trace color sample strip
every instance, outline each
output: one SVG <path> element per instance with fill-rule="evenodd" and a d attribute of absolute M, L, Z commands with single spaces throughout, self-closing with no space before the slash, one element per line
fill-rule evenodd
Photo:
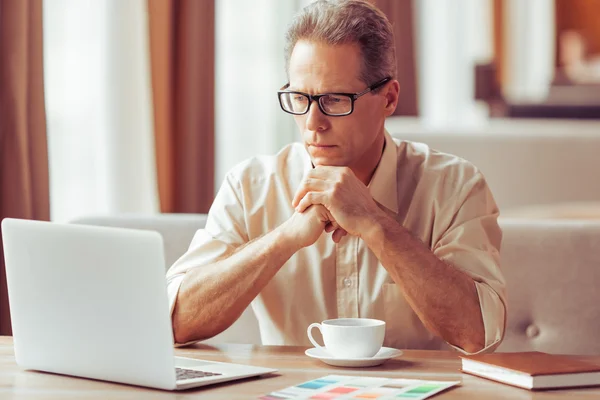
<path fill-rule="evenodd" d="M 318 393 L 310 397 L 310 399 L 332 399 L 347 395 L 348 394 L 358 390 L 357 388 L 340 386 L 332 388 L 324 392 Z M 343 397 L 346 398 L 348 397 Z"/>
<path fill-rule="evenodd" d="M 296 386 L 299 388 L 316 390 L 324 387 L 330 385 L 330 383 L 322 382 L 317 381 L 319 380 L 316 380 L 307 382 L 304 383 Z"/>
<path fill-rule="evenodd" d="M 415 384 L 415 382 L 405 382 L 407 381 L 402 382 L 398 381 L 393 381 L 395 382 L 387 383 L 382 387 L 395 389 L 397 390 L 406 388 Z"/>
<path fill-rule="evenodd" d="M 440 388 L 443 385 L 431 384 L 425 384 L 412 389 L 407 392 L 408 393 L 427 393 L 435 390 Z"/>
<path fill-rule="evenodd" d="M 376 386 L 378 386 L 388 381 L 390 379 L 386 378 L 357 378 L 353 380 L 346 383 L 345 386 L 362 388 L 366 388 Z"/>
<path fill-rule="evenodd" d="M 427 398 L 454 385 L 454 383 L 428 383 L 414 387 L 407 391 L 397 395 L 396 398 L 401 398 L 418 400 Z"/>
<path fill-rule="evenodd" d="M 423 397 L 423 395 L 422 394 L 412 393 L 402 393 L 395 397 L 400 398 L 405 398 L 418 399 L 425 398 L 428 396 Z"/>
<path fill-rule="evenodd" d="M 321 400 L 328 400 L 336 398 L 342 395 L 338 394 L 338 393 L 325 392 L 321 392 L 323 393 L 318 393 L 310 397 L 310 399 Z"/>
<path fill-rule="evenodd" d="M 369 389 L 368 390 L 357 394 L 352 398 L 356 399 L 375 399 L 391 395 L 397 393 L 397 389 L 388 388 L 382 387 L 377 388 Z"/>
<path fill-rule="evenodd" d="M 301 384 L 294 386 L 296 387 L 306 389 L 317 390 L 329 385 L 336 384 L 340 381 L 336 379 L 332 379 L 329 377 L 325 377 L 327 378 L 321 378 L 310 381 L 305 382 Z"/>
<path fill-rule="evenodd" d="M 345 399 L 368 400 L 386 400 L 390 399 L 423 400 L 461 382 L 447 382 L 406 379 L 394 379 L 375 377 L 366 377 L 329 375 L 264 395 L 259 400 L 284 400 L 292 399 L 339 400 Z"/>
<path fill-rule="evenodd" d="M 354 392 L 355 391 L 359 389 L 352 387 L 343 386 L 341 387 L 337 387 L 330 390 L 328 392 L 334 393 L 345 394 Z"/>
<path fill-rule="evenodd" d="M 270 393 L 269 395 L 287 399 L 294 399 L 300 397 L 305 398 L 311 395 L 315 392 L 314 390 L 304 389 L 296 387 L 289 387 L 287 388 L 278 390 L 278 391 Z"/>
<path fill-rule="evenodd" d="M 299 396 L 305 396 L 311 393 L 304 390 L 293 387 L 285 389 L 284 389 L 271 394 L 273 394 L 279 396 L 283 396 L 286 398 L 295 398 Z"/>

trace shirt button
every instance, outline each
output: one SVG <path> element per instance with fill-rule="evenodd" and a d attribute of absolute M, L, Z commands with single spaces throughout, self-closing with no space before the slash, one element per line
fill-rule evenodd
<path fill-rule="evenodd" d="M 535 325 L 531 324 L 533 325 L 529 325 L 526 329 L 526 336 L 529 338 L 534 338 L 538 336 L 539 336 L 540 332 L 539 328 Z"/>
<path fill-rule="evenodd" d="M 351 279 L 347 278 L 346 277 L 343 281 L 344 286 L 349 287 L 353 284 L 352 283 Z"/>

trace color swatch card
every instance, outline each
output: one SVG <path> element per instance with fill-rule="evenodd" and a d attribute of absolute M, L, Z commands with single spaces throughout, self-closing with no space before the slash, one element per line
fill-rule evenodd
<path fill-rule="evenodd" d="M 401 400 L 418 400 L 425 399 L 460 383 L 459 381 L 431 381 L 407 379 L 399 379 L 334 375 L 330 375 L 321 378 L 306 382 L 265 395 L 258 399 L 263 400 L 304 399 L 326 400 L 359 399 L 365 400 L 369 399 L 386 400 L 392 399 Z"/>

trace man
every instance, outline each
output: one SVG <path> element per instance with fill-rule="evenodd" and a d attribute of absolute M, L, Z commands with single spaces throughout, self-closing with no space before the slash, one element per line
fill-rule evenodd
<path fill-rule="evenodd" d="M 497 223 L 498 209 L 481 173 L 467 161 L 429 149 L 423 144 L 395 141 L 384 129 L 384 119 L 395 111 L 400 88 L 395 78 L 395 59 L 392 29 L 384 15 L 368 2 L 352 1 L 317 1 L 306 8 L 293 22 L 287 34 L 286 61 L 289 83 L 278 93 L 282 109 L 294 115 L 304 143 L 290 144 L 273 157 L 257 157 L 242 163 L 229 172 L 211 208 L 205 229 L 198 231 L 187 253 L 171 267 L 167 275 L 175 341 L 179 344 L 209 338 L 228 328 L 251 303 L 259 324 L 263 344 L 309 345 L 305 330 L 310 323 L 338 317 L 365 317 L 386 320 L 385 346 L 401 348 L 442 348 L 450 346 L 467 353 L 493 350 L 503 339 L 505 320 L 504 280 L 499 268 L 500 230 Z"/>

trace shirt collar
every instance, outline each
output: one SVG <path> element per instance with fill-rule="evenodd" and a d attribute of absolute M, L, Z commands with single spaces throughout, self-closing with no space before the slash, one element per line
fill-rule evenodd
<path fill-rule="evenodd" d="M 385 134 L 385 147 L 381 158 L 368 186 L 372 197 L 379 203 L 395 213 L 398 213 L 397 186 L 397 148 L 396 144 L 386 129 Z"/>

